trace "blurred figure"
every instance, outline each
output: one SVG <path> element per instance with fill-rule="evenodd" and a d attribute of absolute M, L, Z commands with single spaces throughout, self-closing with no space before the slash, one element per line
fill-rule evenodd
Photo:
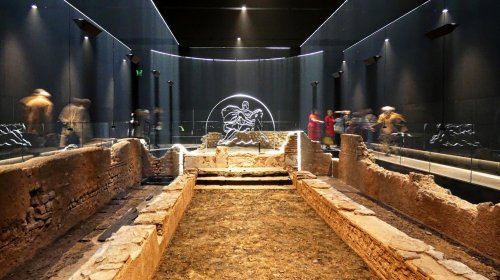
<path fill-rule="evenodd" d="M 146 109 L 136 109 L 133 116 L 133 137 L 145 139 L 149 145 L 149 138 L 151 126 L 150 117 L 150 111 Z"/>
<path fill-rule="evenodd" d="M 26 132 L 31 133 L 37 136 L 41 136 L 43 137 L 53 132 L 52 129 L 52 118 L 53 104 L 50 100 L 51 94 L 43 89 L 35 89 L 31 96 L 26 97 L 20 100 L 24 108 L 25 114 L 25 119 L 27 128 Z"/>
<path fill-rule="evenodd" d="M 312 109 L 311 114 L 309 115 L 308 132 L 308 138 L 314 141 L 320 141 L 321 133 L 320 129 L 319 124 L 324 122 L 320 120 L 317 114 L 318 114 L 316 109 Z"/>
<path fill-rule="evenodd" d="M 374 138 L 375 131 L 375 127 L 377 124 L 377 117 L 373 114 L 373 110 L 369 108 L 364 110 L 364 114 L 362 127 L 363 133 L 363 137 L 367 144 L 368 148 L 372 149 L 372 145 Z"/>
<path fill-rule="evenodd" d="M 87 99 L 72 98 L 70 103 L 64 107 L 59 116 L 59 119 L 64 126 L 61 132 L 59 147 L 64 147 L 69 144 L 82 145 L 89 141 L 92 136 L 91 133 L 90 119 L 88 109 L 90 107 L 91 101 Z"/>
<path fill-rule="evenodd" d="M 325 132 L 324 143 L 327 147 L 328 148 L 332 149 L 334 144 L 334 136 L 335 138 L 334 125 L 335 121 L 333 115 L 333 111 L 331 110 L 327 110 L 327 114 L 324 119 L 325 127 Z"/>
<path fill-rule="evenodd" d="M 354 112 L 350 118 L 347 122 L 348 126 L 346 130 L 346 133 L 350 134 L 354 134 L 361 135 L 362 129 L 362 127 L 363 117 L 361 112 Z"/>
<path fill-rule="evenodd" d="M 334 120 L 334 127 L 335 139 L 334 141 L 336 146 L 340 147 L 341 143 L 341 135 L 345 132 L 347 124 L 347 122 L 349 119 L 348 115 L 350 114 L 350 111 L 346 110 L 342 111 L 334 111 L 337 116 Z"/>
<path fill-rule="evenodd" d="M 90 141 L 93 137 L 91 120 L 90 119 L 89 109 L 91 105 L 91 100 L 89 99 L 82 99 L 80 104 L 81 112 L 81 129 L 82 127 L 81 136 L 81 144 L 84 144 Z"/>
<path fill-rule="evenodd" d="M 378 116 L 377 124 L 382 126 L 380 130 L 379 140 L 382 145 L 382 149 L 386 155 L 390 155 L 390 146 L 394 145 L 396 137 L 395 133 L 401 132 L 404 133 L 408 131 L 405 125 L 406 121 L 403 116 L 395 112 L 395 108 L 390 106 L 386 106 L 382 108 L 382 113 Z"/>

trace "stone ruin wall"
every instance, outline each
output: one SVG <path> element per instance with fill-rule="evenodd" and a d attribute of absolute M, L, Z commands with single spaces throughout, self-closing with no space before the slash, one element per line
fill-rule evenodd
<path fill-rule="evenodd" d="M 128 188 L 139 185 L 142 177 L 141 170 L 141 146 L 139 141 L 131 139 L 115 144 L 111 150 L 93 147 L 62 152 L 52 156 L 36 158 L 22 163 L 0 167 L 0 240 L 0 278 L 15 267 L 31 257 L 41 248 L 50 244 L 75 225 L 91 216 L 102 206 L 108 202 L 117 194 Z"/>
<path fill-rule="evenodd" d="M 152 177 L 175 176 L 179 176 L 179 157 L 181 152 L 179 148 L 175 147 L 168 149 L 166 153 L 161 157 L 157 158 L 147 151 L 145 147 L 142 147 L 142 171 L 143 177 Z"/>
<path fill-rule="evenodd" d="M 473 204 L 452 195 L 448 190 L 441 187 L 435 183 L 432 175 L 425 175 L 412 172 L 408 175 L 386 170 L 375 163 L 373 155 L 369 153 L 360 136 L 342 134 L 342 147 L 337 171 L 341 180 L 348 184 L 357 188 L 367 195 L 389 206 L 394 208 L 428 226 L 496 260 L 500 260 L 500 243 L 498 239 L 500 232 L 500 204 L 485 203 Z"/>
<path fill-rule="evenodd" d="M 331 175 L 332 155 L 328 153 L 323 153 L 320 143 L 316 141 L 311 141 L 304 132 L 300 132 L 300 144 L 301 166 L 301 170 L 308 171 L 312 173 L 320 176 L 324 176 Z"/>
<path fill-rule="evenodd" d="M 267 143 L 261 142 L 261 148 L 266 149 L 272 149 L 276 148 L 277 149 L 281 147 L 285 142 L 287 136 L 289 132 L 287 131 L 261 131 L 262 134 L 264 134 L 268 141 Z M 217 147 L 217 144 L 220 139 L 222 139 L 222 133 L 216 132 L 208 132 L 208 134 L 202 137 L 201 142 L 200 148 L 213 148 Z M 241 133 L 241 137 L 245 139 L 245 135 L 248 135 L 248 139 L 253 139 L 257 137 L 251 137 L 258 132 L 244 132 L 246 133 Z"/>

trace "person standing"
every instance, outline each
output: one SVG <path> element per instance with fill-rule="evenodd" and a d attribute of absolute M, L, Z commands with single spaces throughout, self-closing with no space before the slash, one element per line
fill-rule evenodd
<path fill-rule="evenodd" d="M 308 131 L 308 138 L 314 141 L 320 141 L 321 134 L 319 124 L 324 122 L 320 120 L 317 114 L 317 110 L 315 109 L 314 108 L 309 116 Z"/>
<path fill-rule="evenodd" d="M 27 132 L 39 136 L 43 137 L 53 132 L 52 129 L 52 118 L 53 104 L 50 100 L 51 94 L 43 89 L 35 89 L 31 95 L 20 100 L 20 101 L 24 108 L 25 114 L 25 119 L 27 128 Z"/>
<path fill-rule="evenodd" d="M 377 122 L 380 125 L 382 125 L 379 137 L 380 142 L 382 145 L 383 152 L 385 152 L 385 155 L 390 155 L 390 147 L 395 144 L 395 136 L 394 134 L 399 132 L 406 133 L 408 130 L 405 125 L 406 121 L 403 116 L 395 112 L 395 108 L 390 106 L 386 106 L 382 108 L 382 112 L 379 116 Z"/>
<path fill-rule="evenodd" d="M 325 127 L 325 134 L 324 143 L 328 148 L 332 148 L 334 144 L 334 140 L 333 140 L 335 136 L 334 127 L 335 121 L 333 115 L 333 110 L 328 110 L 326 115 L 324 119 Z"/>

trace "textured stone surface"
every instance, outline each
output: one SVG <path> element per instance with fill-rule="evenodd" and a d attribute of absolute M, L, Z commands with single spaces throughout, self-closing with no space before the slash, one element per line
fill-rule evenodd
<path fill-rule="evenodd" d="M 339 179 L 352 186 L 374 199 L 392 207 L 445 235 L 479 251 L 483 254 L 500 261 L 500 243 L 498 237 L 500 230 L 499 215 L 500 217 L 500 204 L 494 205 L 490 203 L 472 204 L 450 194 L 449 190 L 445 189 L 434 183 L 433 176 L 414 173 L 407 175 L 386 170 L 376 164 L 373 155 L 369 153 L 359 135 L 342 134 L 342 146 L 338 168 Z"/>
<path fill-rule="evenodd" d="M 470 274 L 474 273 L 475 272 L 466 265 L 460 262 L 452 260 L 439 260 L 438 262 L 457 275 Z"/>
<path fill-rule="evenodd" d="M 37 250 L 49 244 L 72 227 L 90 216 L 113 197 L 127 188 L 139 185 L 141 178 L 141 144 L 136 140 L 121 140 L 110 149 L 92 147 L 84 148 L 61 152 L 51 156 L 36 158 L 23 163 L 0 167 L 0 181 L 3 185 L 0 189 L 0 233 L 0 247 L 3 251 L 0 255 L 0 277 L 25 260 L 35 254 Z"/>
<path fill-rule="evenodd" d="M 304 198 L 346 243 L 358 253 L 378 276 L 383 279 L 444 279 L 451 280 L 466 279 L 453 272 L 429 255 L 433 248 L 421 241 L 410 237 L 399 230 L 372 215 L 362 215 L 356 214 L 354 208 L 364 209 L 367 213 L 370 210 L 352 201 L 343 194 L 334 189 L 314 188 L 315 179 L 297 179 L 297 175 L 293 174 L 294 184 Z M 343 205 L 349 205 L 349 207 L 338 207 Z M 454 260 L 448 263 L 456 263 Z"/>

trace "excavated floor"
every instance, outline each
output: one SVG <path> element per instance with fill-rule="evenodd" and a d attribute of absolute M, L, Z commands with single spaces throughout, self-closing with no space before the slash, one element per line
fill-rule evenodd
<path fill-rule="evenodd" d="M 197 189 L 192 201 L 160 263 L 155 279 L 371 279 L 378 279 L 364 263 L 305 202 L 295 189 L 271 189 L 266 189 Z"/>

